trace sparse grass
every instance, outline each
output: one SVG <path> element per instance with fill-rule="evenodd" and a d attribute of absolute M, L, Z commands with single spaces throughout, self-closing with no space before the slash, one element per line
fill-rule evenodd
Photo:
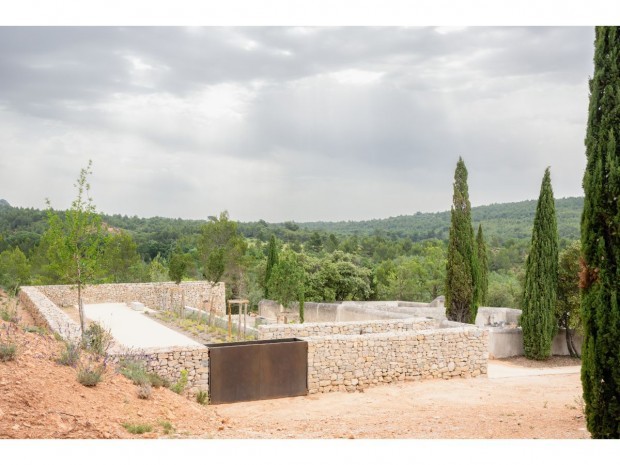
<path fill-rule="evenodd" d="M 178 394 L 181 394 L 185 389 L 187 385 L 188 381 L 188 374 L 187 370 L 181 370 L 181 375 L 179 380 L 170 387 L 170 389 L 174 392 Z"/>
<path fill-rule="evenodd" d="M 0 319 L 1 319 L 7 322 L 14 323 L 18 323 L 19 319 L 19 318 L 15 310 L 10 310 L 7 306 L 1 309 L 0 310 Z"/>
<path fill-rule="evenodd" d="M 152 386 L 156 388 L 163 387 L 169 388 L 170 386 L 170 381 L 155 373 L 149 372 L 147 375 Z"/>
<path fill-rule="evenodd" d="M 65 346 L 60 356 L 57 360 L 58 363 L 62 365 L 74 367 L 77 365 L 80 359 L 81 349 L 80 345 L 72 342 L 65 342 Z"/>
<path fill-rule="evenodd" d="M 122 425 L 129 433 L 134 434 L 142 434 L 147 432 L 151 432 L 153 428 L 150 424 L 139 424 L 123 423 Z"/>
<path fill-rule="evenodd" d="M 208 404 L 209 401 L 208 392 L 201 390 L 199 390 L 196 394 L 196 400 L 199 404 L 204 405 Z"/>
<path fill-rule="evenodd" d="M 15 343 L 10 343 L 0 342 L 0 362 L 4 362 L 11 361 L 15 359 L 17 354 L 17 347 Z"/>
<path fill-rule="evenodd" d="M 34 333 L 39 335 L 43 335 L 46 334 L 46 330 L 43 328 L 36 326 L 26 326 L 23 328 L 25 332 Z"/>
<path fill-rule="evenodd" d="M 105 371 L 105 366 L 102 364 L 104 363 L 96 364 L 89 363 L 85 366 L 78 368 L 77 378 L 78 382 L 83 385 L 89 387 L 94 387 L 100 382 Z"/>
<path fill-rule="evenodd" d="M 168 421 L 160 421 L 159 424 L 162 427 L 163 431 L 164 434 L 168 435 L 175 431 L 175 429 L 173 425 Z"/>

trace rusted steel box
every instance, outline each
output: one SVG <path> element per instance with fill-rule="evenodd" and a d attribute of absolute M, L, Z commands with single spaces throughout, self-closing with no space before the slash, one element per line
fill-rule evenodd
<path fill-rule="evenodd" d="M 209 352 L 209 381 L 210 403 L 217 404 L 307 395 L 307 365 L 308 343 L 299 339 L 291 338 L 230 343 L 208 344 Z"/>

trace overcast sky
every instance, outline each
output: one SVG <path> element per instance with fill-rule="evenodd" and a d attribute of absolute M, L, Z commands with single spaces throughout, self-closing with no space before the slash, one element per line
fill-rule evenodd
<path fill-rule="evenodd" d="M 550 166 L 555 198 L 582 195 L 581 182 L 585 165 L 584 144 L 594 36 L 593 27 L 343 28 L 255 27 L 251 28 L 107 27 L 0 27 L 0 196 L 15 206 L 43 208 L 47 197 L 55 208 L 67 208 L 76 194 L 73 185 L 80 169 L 93 159 L 92 194 L 98 210 L 108 213 L 202 219 L 227 209 L 234 220 L 298 221 L 367 219 L 450 209 L 454 168 L 460 155 L 468 167 L 470 200 L 473 206 L 537 198 L 545 167 Z"/>

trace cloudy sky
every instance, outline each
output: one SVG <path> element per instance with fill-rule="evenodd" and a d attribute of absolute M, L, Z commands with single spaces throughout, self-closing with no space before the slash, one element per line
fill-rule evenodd
<path fill-rule="evenodd" d="M 545 167 L 550 166 L 555 197 L 582 195 L 581 180 L 585 165 L 584 144 L 594 36 L 593 27 L 532 27 L 414 28 L 190 27 L 0 27 L 0 196 L 15 206 L 43 208 L 48 197 L 55 208 L 67 208 L 75 195 L 73 184 L 81 168 L 93 159 L 92 194 L 97 208 L 105 213 L 202 219 L 227 209 L 234 220 L 294 221 L 367 219 L 450 209 L 454 167 L 460 155 L 468 168 L 471 203 L 477 205 L 537 198 Z"/>

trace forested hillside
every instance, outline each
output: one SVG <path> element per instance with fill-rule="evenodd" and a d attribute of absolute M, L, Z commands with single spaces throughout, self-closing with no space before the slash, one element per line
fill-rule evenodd
<path fill-rule="evenodd" d="M 291 250 L 305 270 L 306 300 L 387 299 L 429 301 L 443 292 L 446 246 L 450 217 L 450 212 L 420 213 L 384 219 L 352 222 L 269 223 L 262 221 L 239 223 L 229 220 L 226 214 L 202 220 L 187 220 L 156 217 L 144 218 L 101 214 L 107 237 L 95 282 L 133 282 L 171 279 L 173 263 L 180 264 L 179 276 L 184 279 L 204 279 L 209 273 L 208 243 L 215 240 L 213 234 L 228 234 L 226 241 L 238 235 L 241 241 L 235 240 L 235 262 L 229 274 L 222 275 L 231 293 L 248 296 L 254 304 L 267 293 L 265 278 L 268 240 L 274 234 L 281 250 Z M 489 282 L 488 305 L 519 306 L 524 264 L 527 255 L 535 208 L 535 200 L 475 207 L 471 211 L 475 229 L 481 223 L 488 246 Z M 7 201 L 0 201 L 0 284 L 6 287 L 29 283 L 53 284 L 61 281 L 48 267 L 48 244 L 44 236 L 48 227 L 47 212 L 35 209 L 11 207 Z M 579 225 L 583 201 L 582 197 L 556 200 L 560 246 L 564 248 L 579 237 Z"/>

